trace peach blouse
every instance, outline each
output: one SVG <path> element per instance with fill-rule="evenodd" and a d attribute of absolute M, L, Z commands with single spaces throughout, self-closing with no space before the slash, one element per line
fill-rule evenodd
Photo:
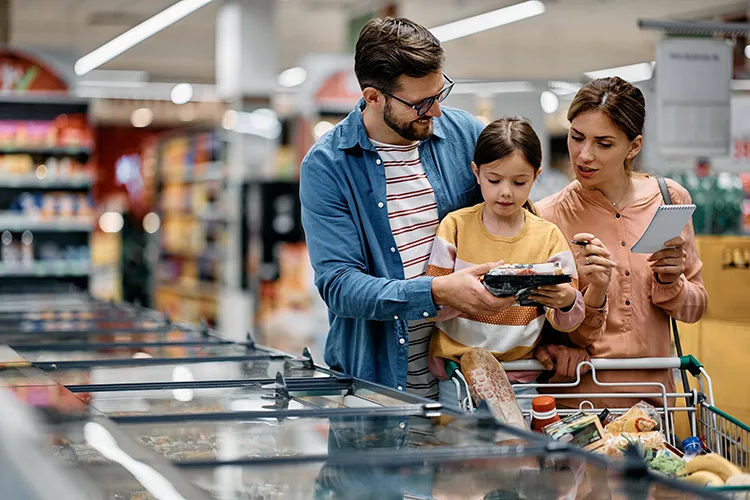
<path fill-rule="evenodd" d="M 663 200 L 655 178 L 649 177 L 653 182 L 645 196 L 626 206 L 616 208 L 600 191 L 584 189 L 578 181 L 574 181 L 561 191 L 542 200 L 536 206 L 541 216 L 557 225 L 569 241 L 576 233 L 587 232 L 596 235 L 611 252 L 611 258 L 617 265 L 612 274 L 605 306 L 600 309 L 587 308 L 584 324 L 569 336 L 574 343 L 587 349 L 592 357 L 607 358 L 666 357 L 671 355 L 670 316 L 687 323 L 698 322 L 706 311 L 708 300 L 701 273 L 702 263 L 698 255 L 692 222 L 685 229 L 682 235 L 686 242 L 685 249 L 687 253 L 685 273 L 672 284 L 659 284 L 647 262 L 648 255 L 631 253 L 630 249 L 643 233 Z M 674 379 L 666 371 L 609 371 L 597 373 L 598 380 L 608 382 L 663 382 L 669 391 L 674 391 Z M 591 376 L 587 375 L 580 386 L 569 391 L 577 393 L 608 392 L 655 392 L 655 388 L 599 387 L 593 383 Z M 676 182 L 666 179 L 673 204 L 692 204 L 689 193 Z M 595 401 L 597 407 L 625 408 L 637 403 L 638 399 L 613 399 Z M 562 400 L 557 403 L 562 406 L 570 406 L 579 400 Z M 582 277 L 580 284 L 582 291 L 588 285 Z M 582 251 L 573 247 L 574 252 Z"/>

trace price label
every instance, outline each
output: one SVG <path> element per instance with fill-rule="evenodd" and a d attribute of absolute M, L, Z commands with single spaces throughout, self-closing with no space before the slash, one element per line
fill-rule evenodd
<path fill-rule="evenodd" d="M 733 155 L 735 159 L 745 159 L 750 158 L 750 139 L 746 140 L 734 140 L 734 153 Z"/>

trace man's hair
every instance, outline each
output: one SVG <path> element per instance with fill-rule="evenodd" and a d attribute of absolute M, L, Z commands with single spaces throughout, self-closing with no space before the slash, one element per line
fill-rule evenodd
<path fill-rule="evenodd" d="M 356 44 L 355 57 L 355 72 L 361 88 L 372 87 L 388 92 L 397 91 L 397 80 L 402 74 L 414 78 L 421 78 L 442 70 L 444 60 L 444 53 L 439 41 L 431 32 L 422 26 L 406 18 L 374 18 L 363 27 Z"/>

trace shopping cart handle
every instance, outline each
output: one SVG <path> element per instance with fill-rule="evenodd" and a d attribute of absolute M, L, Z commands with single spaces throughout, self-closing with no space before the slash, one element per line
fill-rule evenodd
<path fill-rule="evenodd" d="M 445 360 L 444 366 L 447 374 L 450 378 L 452 378 L 457 370 L 459 370 L 459 364 L 451 360 Z"/>
<path fill-rule="evenodd" d="M 590 359 L 592 364 L 597 370 L 622 370 L 645 369 L 674 369 L 683 368 L 687 369 L 694 375 L 699 373 L 701 365 L 693 356 L 683 356 L 682 358 L 676 357 L 652 358 L 635 358 L 619 359 L 597 358 Z M 536 360 L 531 359 L 508 362 L 501 362 L 506 371 L 527 371 L 536 370 L 543 371 L 546 369 Z"/>
<path fill-rule="evenodd" d="M 687 355 L 679 358 L 680 360 L 680 368 L 689 371 L 692 375 L 697 377 L 700 373 L 700 371 L 703 366 L 701 362 L 696 358 L 692 355 Z"/>

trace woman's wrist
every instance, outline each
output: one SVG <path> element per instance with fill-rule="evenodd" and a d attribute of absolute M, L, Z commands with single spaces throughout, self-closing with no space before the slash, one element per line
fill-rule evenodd
<path fill-rule="evenodd" d="M 599 308 L 603 307 L 606 303 L 607 295 L 607 288 L 594 285 L 589 285 L 586 289 L 584 295 L 584 303 L 588 306 L 594 308 Z"/>

